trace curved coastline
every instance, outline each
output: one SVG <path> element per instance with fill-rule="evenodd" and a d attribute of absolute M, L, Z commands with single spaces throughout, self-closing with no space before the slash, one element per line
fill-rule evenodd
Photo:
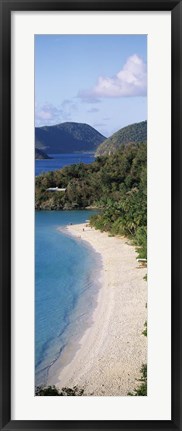
<path fill-rule="evenodd" d="M 94 275 L 91 269 L 87 270 L 87 282 L 84 290 L 80 292 L 71 314 L 69 314 L 68 320 L 63 333 L 64 341 L 64 345 L 60 349 L 59 353 L 53 362 L 48 366 L 47 379 L 43 386 L 50 385 L 57 385 L 57 381 L 59 377 L 60 370 L 64 369 L 72 360 L 80 346 L 80 342 L 85 332 L 93 323 L 92 318 L 93 312 L 97 304 L 98 293 L 101 286 L 100 279 L 100 275 L 102 268 L 102 257 L 99 253 L 98 254 L 93 246 L 86 241 L 82 241 L 80 245 L 84 249 L 86 253 L 91 253 L 92 259 L 92 269 L 94 266 Z M 65 236 L 70 237 L 75 243 L 79 243 L 80 238 L 70 233 L 67 224 L 66 226 L 58 227 L 57 230 Z M 62 345 L 63 343 L 63 339 L 60 339 Z"/>
<path fill-rule="evenodd" d="M 36 340 L 38 348 L 35 358 L 35 386 L 45 386 L 49 384 L 49 376 L 58 371 L 71 361 L 78 347 L 78 343 L 87 328 L 92 322 L 92 313 L 96 305 L 99 284 L 94 280 L 99 279 L 100 270 L 102 263 L 100 260 L 100 255 L 96 254 L 94 249 L 86 242 L 82 243 L 71 235 L 66 235 L 65 227 L 67 223 L 83 223 L 88 217 L 86 211 L 78 212 L 60 213 L 39 213 L 36 221 L 37 237 L 36 252 L 40 258 L 36 260 L 37 264 L 37 272 L 41 269 L 40 274 L 44 273 L 44 277 L 39 277 L 39 273 L 36 274 L 36 318 Z M 93 266 L 95 270 L 94 276 L 92 270 Z M 58 227 L 63 231 L 59 232 Z M 92 214 L 89 210 L 88 214 Z M 45 265 L 45 272 L 43 270 Z M 48 267 L 48 274 L 46 271 Z"/>
<path fill-rule="evenodd" d="M 87 242 L 102 258 L 102 266 L 99 279 L 101 286 L 98 293 L 96 306 L 93 312 L 91 325 L 87 328 L 78 344 L 78 348 L 67 365 L 61 369 L 49 379 L 49 384 L 54 384 L 58 387 L 72 387 L 76 385 L 85 390 L 85 395 L 125 396 L 137 386 L 137 381 L 140 377 L 141 364 L 147 362 L 147 340 L 142 334 L 147 316 L 146 304 L 147 300 L 147 284 L 143 278 L 146 273 L 146 268 L 140 267 L 136 259 L 136 253 L 134 247 L 128 244 L 126 238 L 112 237 L 98 231 L 85 224 L 69 225 L 66 230 L 68 234 Z"/>

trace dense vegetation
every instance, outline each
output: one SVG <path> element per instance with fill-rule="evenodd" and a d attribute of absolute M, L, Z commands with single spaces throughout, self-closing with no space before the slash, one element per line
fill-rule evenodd
<path fill-rule="evenodd" d="M 103 142 L 98 148 L 96 152 L 96 155 L 100 156 L 115 152 L 115 151 L 123 145 L 134 142 L 142 142 L 147 141 L 147 121 L 143 121 L 143 122 L 132 124 L 119 130 L 110 137 Z"/>
<path fill-rule="evenodd" d="M 128 395 L 133 396 L 147 396 L 147 364 L 143 364 L 141 368 L 141 377 L 138 381 L 140 382 L 140 385 L 136 388 L 135 388 L 133 393 L 129 392 Z"/>
<path fill-rule="evenodd" d="M 65 167 L 61 170 L 47 173 L 36 177 L 36 196 L 35 201 L 36 209 L 60 210 L 65 209 L 83 209 L 89 206 L 96 206 L 101 210 L 99 214 L 91 218 L 91 225 L 103 231 L 109 231 L 113 234 L 125 235 L 131 238 L 136 245 L 139 246 L 139 257 L 146 258 L 147 251 L 146 243 L 147 227 L 147 177 L 146 173 L 147 153 L 147 148 L 146 143 L 140 143 L 136 144 L 130 144 L 121 148 L 112 155 L 103 157 L 98 157 L 95 162 L 88 165 L 82 163 Z M 66 192 L 53 192 L 47 191 L 47 187 L 55 187 L 66 188 Z"/>
<path fill-rule="evenodd" d="M 50 159 L 50 157 L 43 151 L 36 148 L 35 151 L 35 159 Z"/>
<path fill-rule="evenodd" d="M 76 386 L 75 386 L 72 388 L 65 387 L 60 390 L 54 386 L 47 386 L 45 387 L 40 386 L 36 387 L 35 395 L 38 396 L 81 396 L 84 394 L 84 390 L 79 388 Z"/>
<path fill-rule="evenodd" d="M 45 150 L 48 154 L 65 153 L 71 153 L 81 151 L 91 151 L 95 152 L 97 148 L 106 138 L 102 135 L 95 129 L 87 124 L 81 123 L 70 122 L 67 122 L 52 126 L 39 127 L 35 128 L 35 145 L 37 149 Z"/>

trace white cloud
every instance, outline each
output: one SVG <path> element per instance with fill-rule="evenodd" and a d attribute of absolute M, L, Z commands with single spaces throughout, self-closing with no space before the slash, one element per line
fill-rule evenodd
<path fill-rule="evenodd" d="M 142 58 L 135 54 L 128 58 L 122 69 L 113 77 L 106 77 L 100 76 L 96 85 L 90 90 L 86 91 L 81 91 L 78 96 L 83 99 L 87 98 L 87 99 L 95 97 L 95 98 L 112 97 L 124 97 L 145 96 L 147 91 L 147 67 Z"/>
<path fill-rule="evenodd" d="M 36 126 L 42 126 L 46 124 L 47 125 L 55 124 L 60 121 L 61 123 L 62 109 L 57 108 L 51 104 L 48 104 L 48 103 L 41 106 L 37 105 L 35 107 L 35 122 Z"/>
<path fill-rule="evenodd" d="M 47 103 L 41 106 L 36 103 L 35 106 L 35 124 L 38 128 L 39 127 L 46 125 L 53 125 L 58 124 L 65 121 L 69 121 L 71 119 L 71 115 L 76 109 L 76 105 L 72 103 L 72 102 L 68 100 L 64 100 L 59 107 L 57 107 L 51 104 Z"/>
<path fill-rule="evenodd" d="M 48 120 L 52 119 L 52 113 L 43 109 L 39 111 L 38 110 L 37 117 L 39 120 L 45 120 L 50 119 Z"/>

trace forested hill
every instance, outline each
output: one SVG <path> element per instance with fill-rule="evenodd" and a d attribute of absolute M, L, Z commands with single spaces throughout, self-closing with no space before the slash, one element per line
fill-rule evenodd
<path fill-rule="evenodd" d="M 146 254 L 146 236 L 147 214 L 147 147 L 146 143 L 138 143 L 134 144 L 130 144 L 119 149 L 112 155 L 105 157 L 98 157 L 92 164 L 85 164 L 81 163 L 65 167 L 60 170 L 46 173 L 36 177 L 35 198 L 36 209 L 49 210 L 83 209 L 89 206 L 95 206 L 103 210 L 102 212 L 92 220 L 93 225 L 102 230 L 108 230 L 115 234 L 124 234 L 133 237 L 138 245 L 142 247 L 143 258 Z M 54 192 L 46 191 L 51 187 L 66 188 L 66 190 Z"/>
<path fill-rule="evenodd" d="M 36 161 L 38 159 L 42 160 L 40 159 L 50 159 L 50 157 L 43 151 L 36 148 L 35 149 L 35 157 Z"/>
<path fill-rule="evenodd" d="M 96 155 L 104 155 L 115 152 L 115 151 L 123 145 L 130 143 L 137 142 L 143 142 L 147 141 L 147 121 L 142 121 L 144 122 L 135 123 L 121 129 L 115 133 L 110 137 L 103 142 L 98 148 L 96 152 Z"/>
<path fill-rule="evenodd" d="M 69 153 L 89 151 L 95 152 L 97 148 L 106 138 L 95 129 L 88 124 L 72 122 L 67 122 L 52 126 L 38 127 L 35 128 L 35 146 L 37 149 L 44 150 L 47 154 Z"/>

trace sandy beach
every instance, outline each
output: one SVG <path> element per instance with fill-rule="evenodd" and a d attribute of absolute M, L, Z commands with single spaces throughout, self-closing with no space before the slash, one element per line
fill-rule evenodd
<path fill-rule="evenodd" d="M 56 385 L 61 388 L 65 386 L 69 387 L 78 386 L 84 389 L 85 395 L 106 396 L 125 396 L 137 386 L 142 364 L 147 362 L 147 338 L 141 333 L 144 329 L 144 323 L 147 319 L 147 282 L 143 279 L 146 274 L 146 269 L 139 264 L 136 259 L 137 255 L 134 247 L 130 245 L 126 238 L 112 237 L 85 224 L 67 226 L 67 232 L 76 237 L 89 243 L 102 258 L 102 267 L 99 280 L 100 284 L 96 307 L 93 313 L 91 326 L 87 329 L 79 343 L 79 347 L 71 361 L 61 371 L 57 377 Z"/>

